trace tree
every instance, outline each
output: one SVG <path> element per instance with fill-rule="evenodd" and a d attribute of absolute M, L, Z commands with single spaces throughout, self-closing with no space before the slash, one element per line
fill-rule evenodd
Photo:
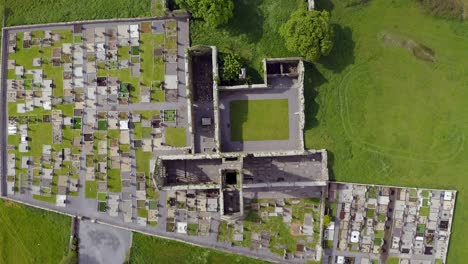
<path fill-rule="evenodd" d="M 233 53 L 226 53 L 228 54 L 224 54 L 221 58 L 222 64 L 220 71 L 221 69 L 221 79 L 226 82 L 235 82 L 239 79 L 239 75 L 242 65 L 239 56 Z"/>
<path fill-rule="evenodd" d="M 234 4 L 232 0 L 176 0 L 177 4 L 183 8 L 186 9 L 192 13 L 193 17 L 200 18 L 204 20 L 211 26 L 215 27 L 222 24 L 226 23 L 233 15 Z"/>
<path fill-rule="evenodd" d="M 302 8 L 293 13 L 290 18 L 280 29 L 280 34 L 285 38 L 286 46 L 290 51 L 298 52 L 308 60 L 315 62 L 323 55 L 328 55 L 333 46 L 333 30 L 330 24 L 330 15 L 328 11 L 308 11 Z"/>

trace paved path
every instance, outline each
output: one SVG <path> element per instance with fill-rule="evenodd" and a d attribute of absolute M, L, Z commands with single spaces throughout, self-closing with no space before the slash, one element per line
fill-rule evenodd
<path fill-rule="evenodd" d="M 0 193 L 3 197 L 7 195 L 7 185 L 6 181 L 7 171 L 7 127 L 7 91 L 6 78 L 2 78 L 3 76 L 7 76 L 8 41 L 8 37 L 6 34 L 2 39 L 2 57 L 0 73 L 1 83 L 1 96 L 0 103 L 2 111 L 0 111 L 0 146 L 2 155 L 1 156 L 1 164 L 0 162 L 1 170 L 1 175 L 4 176 L 0 178 Z"/>
<path fill-rule="evenodd" d="M 129 131 L 131 147 L 130 153 L 132 158 L 131 159 L 131 166 L 130 179 L 131 183 L 130 187 L 125 188 L 132 194 L 131 198 L 132 204 L 132 219 L 137 219 L 137 212 L 136 207 L 137 209 L 136 188 L 137 184 L 136 173 L 137 173 L 136 168 L 136 156 L 134 144 L 135 140 L 134 135 L 134 130 L 133 128 Z"/>
<path fill-rule="evenodd" d="M 182 107 L 185 107 L 185 103 L 177 102 L 178 103 L 160 102 L 158 103 L 134 103 L 126 105 L 111 105 L 97 106 L 96 109 L 98 112 L 101 111 L 134 111 L 155 110 L 178 109 Z"/>

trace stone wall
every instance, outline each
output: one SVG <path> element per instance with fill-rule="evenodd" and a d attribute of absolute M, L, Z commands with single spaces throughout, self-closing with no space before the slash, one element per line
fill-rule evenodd
<path fill-rule="evenodd" d="M 212 51 L 213 79 L 213 92 L 214 116 L 214 120 L 215 132 L 214 139 L 216 146 L 216 152 L 220 152 L 221 149 L 220 138 L 221 137 L 219 123 L 220 123 L 219 106 L 219 99 L 218 84 L 219 76 L 217 60 L 217 49 L 215 46 L 211 46 Z"/>
<path fill-rule="evenodd" d="M 191 79 L 190 77 L 192 72 L 191 69 L 190 64 L 191 62 L 190 49 L 185 50 L 185 80 L 186 86 L 187 104 L 188 128 L 191 140 L 190 149 L 191 147 L 192 152 L 194 152 L 195 148 L 195 139 L 193 126 L 192 103 L 192 84 Z"/>
<path fill-rule="evenodd" d="M 304 138 L 305 119 L 305 112 L 304 114 L 305 109 L 304 86 L 304 65 L 302 59 L 299 62 L 298 69 L 299 75 L 298 79 L 300 84 L 299 91 L 299 108 L 300 122 L 299 126 L 300 130 L 299 134 L 300 144 L 301 149 L 305 149 Z"/>

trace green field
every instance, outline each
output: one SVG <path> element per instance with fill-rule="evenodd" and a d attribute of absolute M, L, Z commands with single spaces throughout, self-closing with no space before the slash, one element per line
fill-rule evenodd
<path fill-rule="evenodd" d="M 462 263 L 468 251 L 468 244 L 461 242 L 467 231 L 468 214 L 464 213 L 468 208 L 467 177 L 468 165 L 465 139 L 468 127 L 468 85 L 468 23 L 438 18 L 429 15 L 418 6 L 415 1 L 397 0 L 392 1 L 374 0 L 363 6 L 346 7 L 343 1 L 334 0 L 328 1 L 315 1 L 319 9 L 328 9 L 332 15 L 332 22 L 335 32 L 335 46 L 330 55 L 323 58 L 316 65 L 306 64 L 305 86 L 306 108 L 306 124 L 305 139 L 307 148 L 326 148 L 329 152 L 330 175 L 332 179 L 343 181 L 454 189 L 458 190 L 457 210 L 449 253 L 448 263 Z M 286 0 L 259 0 L 255 1 L 236 1 L 234 18 L 226 25 L 214 30 L 200 21 L 192 21 L 191 28 L 192 44 L 217 45 L 221 52 L 231 50 L 239 54 L 247 64 L 247 71 L 256 81 L 261 80 L 261 58 L 268 57 L 298 56 L 287 51 L 278 32 L 280 26 L 297 6 Z M 427 53 L 422 46 L 429 48 Z"/>
<path fill-rule="evenodd" d="M 130 263 L 134 264 L 145 263 L 153 263 L 156 258 L 158 263 L 185 263 L 189 264 L 216 263 L 223 263 L 228 264 L 235 263 L 240 264 L 244 263 L 247 264 L 268 263 L 263 261 L 236 255 L 230 254 L 214 250 L 203 248 L 182 243 L 150 236 L 143 235 L 138 233 L 134 233 L 132 242 L 133 242 L 130 255 Z"/>
<path fill-rule="evenodd" d="M 66 253 L 67 255 L 70 235 L 71 221 L 69 217 L 25 206 L 5 200 L 0 200 L 0 263 L 16 263 L 20 264 L 33 263 L 59 263 Z"/>
<path fill-rule="evenodd" d="M 230 111 L 231 140 L 236 141 L 274 140 L 285 140 L 289 139 L 289 122 L 288 99 L 275 99 L 273 100 L 250 100 L 232 101 L 230 104 Z"/>
<path fill-rule="evenodd" d="M 8 13 L 6 23 L 8 26 L 17 25 L 46 23 L 71 21 L 93 19 L 116 18 L 122 18 L 144 16 L 150 16 L 151 12 L 150 8 L 151 4 L 150 0 L 129 1 L 123 0 L 105 0 L 95 1 L 91 0 L 75 1 L 71 0 L 57 1 L 44 1 L 24 0 L 20 1 L 12 0 L 6 0 L 5 4 Z"/>
<path fill-rule="evenodd" d="M 468 251 L 468 244 L 461 242 L 468 229 L 464 223 L 468 220 L 468 215 L 464 213 L 468 206 L 467 179 L 468 163 L 465 136 L 468 131 L 468 89 L 468 53 L 468 23 L 435 18 L 424 14 L 415 3 L 401 1 L 372 1 L 368 6 L 361 8 L 346 8 L 337 1 L 333 1 L 332 17 L 337 26 L 337 45 L 330 56 L 322 60 L 316 70 L 309 66 L 306 78 L 306 98 L 310 98 L 306 105 L 307 129 L 305 133 L 306 146 L 310 148 L 325 148 L 330 151 L 331 177 L 336 180 L 433 188 L 455 189 L 459 190 L 448 263 L 461 263 Z M 422 44 L 433 50 L 435 55 L 433 62 L 414 55 L 421 51 L 400 46 L 400 40 Z"/>

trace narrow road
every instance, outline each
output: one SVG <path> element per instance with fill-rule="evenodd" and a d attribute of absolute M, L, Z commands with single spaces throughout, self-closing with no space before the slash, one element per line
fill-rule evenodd
<path fill-rule="evenodd" d="M 0 111 L 0 145 L 1 157 L 0 168 L 1 172 L 0 181 L 0 192 L 1 196 L 7 196 L 7 186 L 6 182 L 7 174 L 7 129 L 8 126 L 7 121 L 7 91 L 6 78 L 2 78 L 3 76 L 7 76 L 7 69 L 8 47 L 8 36 L 3 36 L 2 40 L 3 40 L 1 51 L 2 51 L 2 60 L 0 68 L 1 92 L 0 106 L 3 111 Z M 6 17 L 5 15 L 3 23 Z"/>

